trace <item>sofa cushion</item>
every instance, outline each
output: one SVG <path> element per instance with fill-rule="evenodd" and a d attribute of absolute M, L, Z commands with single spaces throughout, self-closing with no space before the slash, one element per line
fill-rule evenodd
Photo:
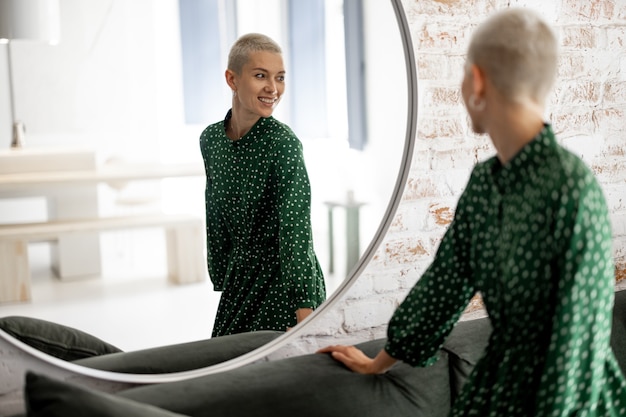
<path fill-rule="evenodd" d="M 178 417 L 183 416 L 149 405 L 140 403 L 114 395 L 93 390 L 31 372 L 27 372 L 24 393 L 28 417 L 69 417 L 73 416 L 110 417 L 130 416 L 137 417 Z"/>
<path fill-rule="evenodd" d="M 121 416 L 235 416 L 252 415 L 259 417 L 346 415 L 365 415 L 386 417 L 390 415 L 410 415 L 416 417 L 445 417 L 449 411 L 448 363 L 446 352 L 441 352 L 440 358 L 434 365 L 424 368 L 414 368 L 400 362 L 384 375 L 362 375 L 351 372 L 328 355 L 312 354 L 270 362 L 264 362 L 225 372 L 178 382 L 152 385 L 134 388 L 114 394 L 106 394 L 29 372 L 26 379 L 25 396 L 29 417 L 83 416 L 98 417 Z M 384 339 L 358 345 L 369 356 L 376 354 L 384 345 Z M 178 414 L 166 410 L 177 410 Z"/>
<path fill-rule="evenodd" d="M 18 316 L 8 316 L 0 318 L 0 329 L 24 343 L 47 354 L 64 360 L 71 361 L 83 358 L 113 353 L 121 352 L 120 349 L 98 338 L 76 329 L 55 323 L 35 318 Z"/>
<path fill-rule="evenodd" d="M 127 398 L 184 414 L 196 416 L 235 416 L 280 417 L 284 416 L 315 417 L 332 415 L 353 416 L 362 415 L 383 417 L 409 415 L 416 417 L 446 417 L 450 409 L 449 377 L 447 355 L 442 351 L 439 360 L 429 367 L 415 368 L 400 362 L 383 375 L 363 375 L 352 372 L 326 354 L 311 354 L 249 365 L 226 372 L 217 373 L 183 381 L 132 388 L 116 394 Z M 373 356 L 384 347 L 385 340 L 381 339 L 358 345 L 368 356 Z"/>
<path fill-rule="evenodd" d="M 151 373 L 167 373 L 185 371 L 205 367 L 226 361 L 240 356 L 268 343 L 283 334 L 284 332 L 267 330 L 229 335 L 198 341 L 127 352 L 116 353 L 77 360 L 73 363 L 92 368 L 117 372 L 146 374 Z"/>
<path fill-rule="evenodd" d="M 489 337 L 492 331 L 492 327 L 488 318 L 482 318 L 464 321 L 459 321 L 455 326 L 443 345 L 442 349 L 448 353 L 450 366 L 451 399 L 454 401 L 480 358 L 482 357 L 487 346 Z"/>

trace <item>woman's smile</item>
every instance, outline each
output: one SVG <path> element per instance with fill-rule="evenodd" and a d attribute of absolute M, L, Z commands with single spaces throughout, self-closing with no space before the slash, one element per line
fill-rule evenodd
<path fill-rule="evenodd" d="M 277 104 L 278 100 L 278 97 L 269 98 L 265 97 L 259 97 L 259 101 L 260 101 L 266 105 L 273 107 Z"/>

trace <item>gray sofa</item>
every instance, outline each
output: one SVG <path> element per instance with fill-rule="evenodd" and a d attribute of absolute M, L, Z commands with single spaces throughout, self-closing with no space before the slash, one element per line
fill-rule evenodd
<path fill-rule="evenodd" d="M 459 391 L 485 348 L 491 329 L 487 318 L 459 322 L 439 351 L 439 360 L 432 366 L 416 369 L 400 362 L 384 375 L 359 375 L 351 372 L 327 355 L 315 354 L 250 365 L 231 371 L 178 382 L 136 387 L 113 394 L 102 393 L 33 373 L 28 374 L 25 383 L 25 395 L 29 416 L 243 416 L 354 416 L 446 416 Z M 93 337 L 88 348 L 97 354 L 70 359 L 85 366 L 128 372 L 169 372 L 224 359 L 278 336 L 280 332 L 255 332 L 187 344 L 136 352 L 120 352 Z M 611 343 L 622 371 L 626 373 L 626 291 L 616 293 Z M 385 339 L 364 342 L 358 346 L 372 357 L 384 346 Z M 22 329 L 12 329 L 15 334 L 22 337 L 28 326 L 22 323 Z M 51 334 L 77 331 L 72 329 L 48 329 Z M 0 318 L 0 327 L 6 327 L 16 318 L 6 318 L 4 324 Z M 76 346 L 66 343 L 74 351 Z"/>

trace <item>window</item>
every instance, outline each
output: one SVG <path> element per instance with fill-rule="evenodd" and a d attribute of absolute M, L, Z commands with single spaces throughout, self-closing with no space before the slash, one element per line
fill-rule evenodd
<path fill-rule="evenodd" d="M 224 79 L 223 74 L 227 64 L 228 47 L 235 41 L 237 35 L 236 14 L 236 2 L 220 0 L 179 0 L 179 5 L 181 36 L 185 119 L 187 124 L 200 124 L 205 125 L 214 120 L 217 114 L 225 115 L 223 98 L 227 97 L 224 83 L 218 85 L 219 81 Z"/>
<path fill-rule="evenodd" d="M 281 45 L 287 68 L 287 87 L 285 96 L 276 113 L 276 117 L 288 124 L 301 139 L 329 138 L 348 141 L 353 149 L 363 149 L 367 138 L 365 114 L 366 100 L 364 85 L 363 22 L 362 0 L 179 0 L 182 52 L 185 123 L 207 125 L 224 117 L 230 98 L 224 79 L 228 50 L 239 35 L 250 32 L 262 32 L 273 38 Z"/>
<path fill-rule="evenodd" d="M 365 115 L 366 111 L 365 66 L 363 19 L 363 5 L 361 0 L 344 0 L 345 49 L 346 60 L 347 100 L 349 141 L 350 147 L 354 149 L 363 150 L 367 141 L 367 132 Z"/>
<path fill-rule="evenodd" d="M 327 112 L 326 67 L 325 14 L 325 0 L 290 0 L 288 4 L 289 57 L 288 87 L 291 91 L 290 110 L 291 119 L 290 124 L 293 130 L 303 137 L 313 138 L 329 136 Z"/>

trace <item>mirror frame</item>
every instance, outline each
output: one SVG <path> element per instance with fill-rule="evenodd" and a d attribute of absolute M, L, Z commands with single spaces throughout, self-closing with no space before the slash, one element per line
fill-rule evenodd
<path fill-rule="evenodd" d="M 78 365 L 50 356 L 12 337 L 0 329 L 0 339 L 15 347 L 19 352 L 29 356 L 36 361 L 42 362 L 46 365 L 61 369 L 70 373 L 100 380 L 130 384 L 152 384 L 178 381 L 231 370 L 261 360 L 281 348 L 298 339 L 309 325 L 319 320 L 320 316 L 334 307 L 349 290 L 363 272 L 384 239 L 400 203 L 410 169 L 414 149 L 417 125 L 417 76 L 415 56 L 409 27 L 401 0 L 390 0 L 395 14 L 403 45 L 407 79 L 407 121 L 405 141 L 399 171 L 393 191 L 382 221 L 373 239 L 347 277 L 324 303 L 302 323 L 283 335 L 249 353 L 219 364 L 193 370 L 166 374 L 133 374 L 99 370 Z"/>

